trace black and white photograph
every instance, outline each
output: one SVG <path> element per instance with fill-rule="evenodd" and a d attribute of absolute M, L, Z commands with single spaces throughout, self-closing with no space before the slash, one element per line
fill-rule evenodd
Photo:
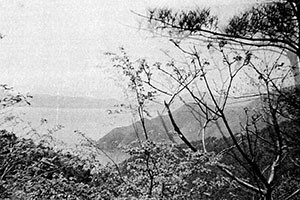
<path fill-rule="evenodd" d="M 294 200 L 300 199 L 300 29 L 300 0 L 294 0 L 58 0 L 0 0 L 0 199 L 7 200 Z"/>

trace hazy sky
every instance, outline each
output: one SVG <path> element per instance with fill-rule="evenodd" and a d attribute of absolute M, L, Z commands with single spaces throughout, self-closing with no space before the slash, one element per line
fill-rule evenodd
<path fill-rule="evenodd" d="M 249 2 L 249 0 L 179 0 L 88 0 L 81 1 L 76 0 L 0 0 L 0 32 L 6 37 L 0 41 L 0 83 L 7 83 L 22 92 L 66 95 L 71 96 L 90 96 L 102 98 L 114 98 L 120 96 L 120 91 L 108 77 L 106 70 L 109 64 L 103 54 L 107 51 L 117 51 L 118 46 L 124 46 L 132 55 L 147 57 L 156 56 L 160 53 L 159 49 L 169 47 L 167 42 L 158 41 L 146 36 L 145 32 L 137 30 L 139 18 L 130 12 L 130 9 L 143 14 L 146 8 L 153 6 L 192 7 L 196 5 L 212 6 L 225 16 L 248 5 L 240 2 Z"/>

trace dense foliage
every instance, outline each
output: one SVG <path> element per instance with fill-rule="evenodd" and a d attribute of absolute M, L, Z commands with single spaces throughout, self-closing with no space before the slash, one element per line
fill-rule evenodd
<path fill-rule="evenodd" d="M 133 148 L 129 148 L 128 153 L 132 156 L 127 160 L 118 166 L 122 171 L 120 175 L 115 168 L 109 165 L 91 173 L 92 166 L 87 166 L 85 160 L 79 158 L 68 154 L 63 154 L 41 144 L 37 145 L 30 139 L 18 138 L 13 134 L 2 129 L 0 137 L 1 153 L 0 151 L 1 194 L 1 198 L 14 199 L 110 199 L 115 198 L 132 199 L 136 198 L 153 199 L 185 199 L 189 197 L 212 196 L 220 195 L 212 192 L 217 188 L 228 188 L 227 181 L 220 175 L 213 173 L 214 164 L 219 158 L 213 155 L 203 155 L 200 153 L 193 153 L 188 150 L 178 147 L 167 145 L 157 144 L 147 141 L 140 147 Z M 151 155 L 148 161 L 145 160 L 145 151 L 148 151 Z M 149 192 L 149 181 L 153 181 L 151 195 Z M 151 169 L 148 171 L 145 164 L 147 162 L 151 163 Z M 151 173 L 151 179 L 148 178 Z"/>
<path fill-rule="evenodd" d="M 249 179 L 247 166 L 241 168 L 237 158 L 237 153 L 234 148 L 224 152 L 228 145 L 223 139 L 211 138 L 207 139 L 207 148 L 210 153 L 202 153 L 202 151 L 193 152 L 184 145 L 164 144 L 157 144 L 148 140 L 138 145 L 124 147 L 125 151 L 130 155 L 128 159 L 118 165 L 118 170 L 112 165 L 103 166 L 96 171 L 92 170 L 93 165 L 91 160 L 87 161 L 81 158 L 54 150 L 41 144 L 36 145 L 29 139 L 18 138 L 13 134 L 2 129 L 0 137 L 0 151 L 1 199 L 254 199 L 260 199 L 255 194 L 244 190 L 233 180 L 225 174 L 217 166 L 221 164 L 233 170 L 235 174 L 245 179 Z M 282 199 L 290 194 L 294 188 L 300 186 L 299 155 L 300 150 L 298 146 L 299 140 L 297 136 L 300 126 L 295 123 L 284 123 L 280 125 L 290 133 L 286 138 L 289 144 L 288 155 L 279 171 L 281 179 L 276 181 L 276 189 L 274 193 L 274 199 Z M 257 145 L 257 154 L 264 154 L 258 162 L 265 166 L 267 155 L 273 155 L 262 143 Z M 262 135 L 270 135 L 269 140 L 272 141 L 270 128 L 262 129 Z M 194 146 L 201 148 L 200 142 L 193 142 Z M 255 179 L 251 179 L 250 183 L 255 183 Z M 300 195 L 291 198 L 296 200 Z"/>
<path fill-rule="evenodd" d="M 41 145 L 34 144 L 32 140 L 28 139 L 17 138 L 15 135 L 4 130 L 0 131 L 0 154 L 1 194 L 1 198 L 22 199 L 75 199 L 86 198 L 94 193 L 93 188 L 89 187 L 92 177 L 89 170 L 85 170 L 83 161 L 70 155 L 66 155 L 56 152 L 52 149 Z"/>

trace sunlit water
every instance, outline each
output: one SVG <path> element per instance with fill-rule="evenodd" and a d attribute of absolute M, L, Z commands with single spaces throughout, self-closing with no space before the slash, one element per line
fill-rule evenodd
<path fill-rule="evenodd" d="M 130 112 L 118 113 L 110 113 L 105 109 L 65 108 L 26 107 L 14 107 L 3 111 L 0 115 L 0 128 L 3 129 L 14 132 L 18 136 L 32 138 L 32 130 L 39 134 L 37 137 L 47 135 L 51 131 L 54 138 L 62 144 L 59 148 L 63 148 L 77 151 L 78 149 L 74 144 L 80 144 L 82 137 L 74 132 L 79 131 L 88 137 L 96 141 L 113 129 L 117 127 L 128 126 L 134 121 L 132 114 Z M 115 162 L 120 162 L 129 156 L 119 151 L 115 152 L 106 152 Z M 110 161 L 104 154 L 100 152 L 97 158 L 104 164 Z M 17 116 L 17 118 L 12 118 L 8 121 L 5 119 L 9 116 Z M 63 127 L 57 129 L 60 124 Z"/>
<path fill-rule="evenodd" d="M 73 132 L 77 130 L 85 134 L 92 139 L 97 140 L 103 136 L 111 130 L 116 127 L 127 125 L 131 123 L 131 119 L 130 114 L 108 114 L 105 109 L 65 109 L 43 108 L 34 108 L 30 107 L 24 108 L 18 108 L 18 114 L 25 120 L 32 123 L 30 124 L 34 127 L 40 127 L 42 131 L 41 119 L 46 119 L 47 121 L 43 124 L 49 128 L 53 128 L 57 125 L 62 125 L 63 128 L 55 133 L 59 138 L 66 142 L 71 143 L 75 142 L 77 140 Z"/>

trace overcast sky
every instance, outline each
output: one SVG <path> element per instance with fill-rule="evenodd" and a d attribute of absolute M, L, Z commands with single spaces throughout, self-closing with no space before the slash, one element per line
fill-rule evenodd
<path fill-rule="evenodd" d="M 139 18 L 130 12 L 130 9 L 143 14 L 147 7 L 161 6 L 176 7 L 211 6 L 225 17 L 250 5 L 241 3 L 250 1 L 248 0 L 175 0 L 86 0 L 82 1 L 74 0 L 0 0 L 0 32 L 6 37 L 0 41 L 0 83 L 9 85 L 22 92 L 34 94 L 38 93 L 71 96 L 88 96 L 100 98 L 115 98 L 120 97 L 120 91 L 108 77 L 106 70 L 109 64 L 103 54 L 107 51 L 117 51 L 118 47 L 123 46 L 134 56 L 151 57 L 159 56 L 161 48 L 168 48 L 168 43 L 151 39 L 145 32 L 137 30 Z"/>

